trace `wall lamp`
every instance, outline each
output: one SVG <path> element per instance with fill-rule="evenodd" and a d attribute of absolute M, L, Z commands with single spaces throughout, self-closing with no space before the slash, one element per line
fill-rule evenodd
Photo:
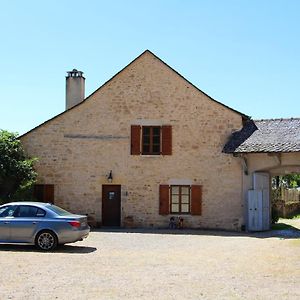
<path fill-rule="evenodd" d="M 108 175 L 107 174 L 107 179 L 109 183 L 112 183 L 113 179 L 112 171 L 111 169 Z"/>

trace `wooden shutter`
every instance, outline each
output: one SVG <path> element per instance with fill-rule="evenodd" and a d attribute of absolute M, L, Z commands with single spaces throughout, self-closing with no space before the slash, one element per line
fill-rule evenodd
<path fill-rule="evenodd" d="M 168 125 L 164 125 L 163 127 L 162 125 L 162 155 L 171 155 L 172 153 L 172 126 Z"/>
<path fill-rule="evenodd" d="M 43 185 L 39 184 L 35 184 L 37 185 L 34 185 L 33 194 L 34 198 L 39 201 L 42 202 L 43 202 L 43 199 L 44 189 Z"/>
<path fill-rule="evenodd" d="M 54 185 L 46 184 L 38 184 L 34 186 L 34 196 L 37 200 L 41 202 L 54 203 Z"/>
<path fill-rule="evenodd" d="M 168 215 L 169 213 L 169 186 L 167 185 L 160 185 L 159 188 L 159 214 L 162 215 Z"/>
<path fill-rule="evenodd" d="M 191 188 L 191 214 L 194 215 L 201 215 L 202 211 L 202 186 L 200 185 L 192 185 Z"/>
<path fill-rule="evenodd" d="M 140 142 L 141 130 L 141 126 L 137 125 L 131 125 L 131 155 L 140 155 L 141 151 L 140 150 Z"/>
<path fill-rule="evenodd" d="M 44 202 L 48 203 L 52 203 L 53 205 L 54 201 L 54 185 L 44 185 Z"/>

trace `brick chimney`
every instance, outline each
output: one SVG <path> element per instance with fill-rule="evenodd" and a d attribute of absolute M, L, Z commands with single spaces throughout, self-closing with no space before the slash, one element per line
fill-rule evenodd
<path fill-rule="evenodd" d="M 84 100 L 85 95 L 85 79 L 83 76 L 83 72 L 75 69 L 72 70 L 67 72 L 66 81 L 66 110 L 70 109 L 71 108 Z"/>

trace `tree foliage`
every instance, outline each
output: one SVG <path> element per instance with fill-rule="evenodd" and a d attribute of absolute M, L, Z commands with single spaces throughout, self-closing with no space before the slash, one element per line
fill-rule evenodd
<path fill-rule="evenodd" d="M 16 133 L 9 132 L 4 130 L 0 130 L 0 199 L 5 200 L 11 200 L 16 192 L 20 194 L 20 191 L 28 189 L 35 181 L 37 174 L 33 168 L 33 164 L 36 160 L 36 158 L 30 158 L 26 157 L 23 147 Z"/>
<path fill-rule="evenodd" d="M 283 187 L 286 188 L 296 188 L 300 187 L 300 174 L 286 174 L 288 175 L 280 176 L 276 176 L 272 178 L 272 187 L 275 188 Z"/>

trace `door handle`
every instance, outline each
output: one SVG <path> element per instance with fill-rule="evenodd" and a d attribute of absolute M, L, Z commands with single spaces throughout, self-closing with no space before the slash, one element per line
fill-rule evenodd
<path fill-rule="evenodd" d="M 37 224 L 39 222 L 33 221 L 32 224 Z"/>
<path fill-rule="evenodd" d="M 9 221 L 5 221 L 4 224 L 10 224 L 10 222 Z"/>

